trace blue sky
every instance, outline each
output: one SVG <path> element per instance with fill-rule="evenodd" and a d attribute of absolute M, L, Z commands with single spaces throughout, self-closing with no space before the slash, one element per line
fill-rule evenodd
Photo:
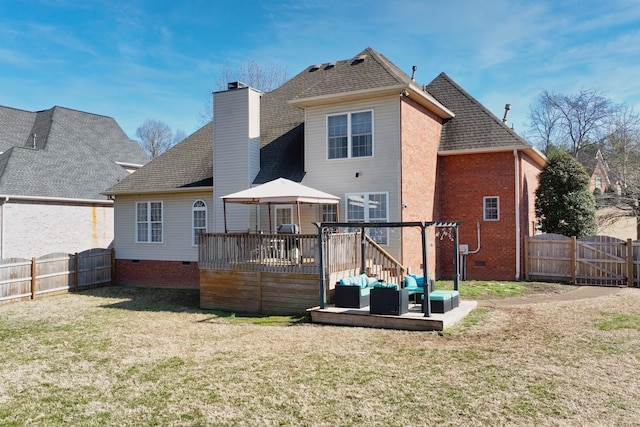
<path fill-rule="evenodd" d="M 427 84 L 443 70 L 501 119 L 507 102 L 513 104 L 508 120 L 520 134 L 527 129 L 529 108 L 543 90 L 570 94 L 586 88 L 598 88 L 616 103 L 625 103 L 640 111 L 640 3 L 635 0 L 586 1 L 460 0 L 318 1 L 296 0 L 279 1 L 153 0 L 28 0 L 0 1 L 0 105 L 32 111 L 43 110 L 56 105 L 113 117 L 133 140 L 138 126 L 149 117 L 191 134 L 202 124 L 201 116 L 211 92 L 221 80 L 224 68 L 234 70 L 250 61 L 283 67 L 291 77 L 312 64 L 351 58 L 368 46 L 374 48 L 411 75 L 411 66 L 417 65 L 416 81 Z"/>

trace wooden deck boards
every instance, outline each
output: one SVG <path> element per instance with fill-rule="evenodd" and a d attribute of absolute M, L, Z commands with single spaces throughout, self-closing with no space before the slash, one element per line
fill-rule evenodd
<path fill-rule="evenodd" d="M 314 307 L 307 310 L 311 316 L 312 322 L 316 323 L 347 326 L 367 327 L 419 331 L 442 331 L 460 321 L 477 307 L 477 301 L 460 301 L 460 306 L 444 314 L 432 313 L 430 317 L 424 317 L 419 304 L 410 304 L 408 313 L 398 316 L 369 314 L 369 306 L 361 309 L 347 308 L 339 308 L 332 306 L 322 309 Z"/>

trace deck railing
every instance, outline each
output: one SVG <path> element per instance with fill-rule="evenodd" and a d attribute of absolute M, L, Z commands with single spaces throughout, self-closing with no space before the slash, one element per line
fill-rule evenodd
<path fill-rule="evenodd" d="M 199 248 L 199 267 L 203 269 L 211 269 L 315 274 L 319 272 L 318 236 L 314 234 L 262 234 L 240 233 L 208 233 L 200 235 Z M 362 253 L 363 244 L 360 232 L 325 234 L 325 273 L 330 274 L 343 272 L 347 275 L 356 272 L 361 273 L 363 260 Z M 365 235 L 365 255 L 364 268 L 366 273 L 392 283 L 400 284 L 405 268 L 382 248 Z"/>
<path fill-rule="evenodd" d="M 199 246 L 199 267 L 206 269 L 236 269 L 248 271 L 291 272 L 317 273 L 317 235 L 299 234 L 265 234 L 231 233 L 218 234 L 208 233 L 200 235 Z"/>
<path fill-rule="evenodd" d="M 367 243 L 366 259 L 367 269 L 367 274 L 371 276 L 375 276 L 386 282 L 401 285 L 402 279 L 406 270 L 406 268 L 383 248 L 367 235 L 364 236 Z"/>

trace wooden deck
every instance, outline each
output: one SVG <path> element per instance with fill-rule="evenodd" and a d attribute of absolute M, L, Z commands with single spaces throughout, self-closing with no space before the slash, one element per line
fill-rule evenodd
<path fill-rule="evenodd" d="M 338 308 L 331 305 L 326 308 L 314 307 L 307 310 L 311 316 L 312 322 L 324 324 L 347 326 L 367 327 L 389 329 L 420 331 L 441 331 L 458 323 L 477 307 L 477 301 L 460 301 L 460 306 L 444 314 L 432 313 L 431 317 L 424 317 L 420 304 L 409 304 L 409 312 L 399 316 L 369 314 L 369 306 L 361 309 L 347 308 Z"/>

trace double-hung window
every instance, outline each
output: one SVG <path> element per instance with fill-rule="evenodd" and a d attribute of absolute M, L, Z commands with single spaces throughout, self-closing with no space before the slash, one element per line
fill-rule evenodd
<path fill-rule="evenodd" d="M 192 244 L 197 247 L 198 243 L 199 235 L 207 232 L 207 208 L 206 203 L 202 200 L 196 200 L 192 207 Z"/>
<path fill-rule="evenodd" d="M 364 111 L 331 115 L 327 116 L 327 151 L 328 159 L 335 159 L 361 157 L 369 157 L 373 156 L 373 111 Z"/>
<path fill-rule="evenodd" d="M 136 242 L 141 243 L 162 243 L 163 239 L 163 209 L 162 202 L 136 202 Z"/>
<path fill-rule="evenodd" d="M 373 192 L 369 193 L 346 194 L 347 203 L 346 210 L 347 208 L 346 216 L 348 222 L 388 222 L 388 193 L 376 193 Z M 369 236 L 379 244 L 384 245 L 388 244 L 388 228 L 369 228 L 367 232 Z"/>
<path fill-rule="evenodd" d="M 483 219 L 486 221 L 499 221 L 499 197 L 493 196 L 483 197 Z"/>

